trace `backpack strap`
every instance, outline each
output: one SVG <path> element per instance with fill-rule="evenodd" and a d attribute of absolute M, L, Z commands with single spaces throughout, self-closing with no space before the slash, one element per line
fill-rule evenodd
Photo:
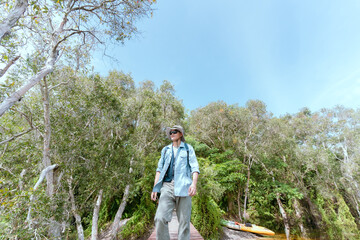
<path fill-rule="evenodd" d="M 164 156 L 165 158 L 166 154 L 168 148 L 166 148 L 163 156 Z M 165 163 L 165 159 L 164 159 L 162 168 L 163 166 L 164 168 Z"/>
<path fill-rule="evenodd" d="M 185 148 L 187 152 L 187 163 L 190 168 L 189 159 L 189 149 L 187 143 L 185 143 Z"/>

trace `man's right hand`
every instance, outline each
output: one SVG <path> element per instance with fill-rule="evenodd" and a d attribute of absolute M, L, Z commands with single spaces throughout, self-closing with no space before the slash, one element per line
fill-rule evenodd
<path fill-rule="evenodd" d="M 152 201 L 156 201 L 157 199 L 157 192 L 152 192 L 151 195 L 151 199 Z"/>

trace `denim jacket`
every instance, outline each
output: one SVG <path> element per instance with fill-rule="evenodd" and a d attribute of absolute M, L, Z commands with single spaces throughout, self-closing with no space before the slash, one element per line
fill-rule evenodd
<path fill-rule="evenodd" d="M 198 163 L 193 147 L 188 144 L 189 154 L 189 165 L 187 162 L 187 153 L 184 142 L 181 143 L 179 147 L 178 153 L 175 159 L 174 168 L 174 195 L 182 197 L 188 196 L 188 190 L 192 182 L 192 173 L 196 172 L 200 173 Z M 164 147 L 161 152 L 161 157 L 159 160 L 156 171 L 161 173 L 158 181 L 154 187 L 152 192 L 160 192 L 166 172 L 169 166 L 172 156 L 172 144 Z"/>

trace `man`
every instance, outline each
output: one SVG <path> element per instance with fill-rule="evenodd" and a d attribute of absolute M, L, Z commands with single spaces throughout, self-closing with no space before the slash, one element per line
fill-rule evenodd
<path fill-rule="evenodd" d="M 184 132 L 183 127 L 176 125 L 170 128 L 167 128 L 167 136 L 171 139 L 172 143 L 161 150 L 161 155 L 156 172 L 153 190 L 151 194 L 151 200 L 156 201 L 158 192 L 160 191 L 159 203 L 155 217 L 155 221 L 157 236 L 157 240 L 169 240 L 170 238 L 168 224 L 171 220 L 173 210 L 176 209 L 177 218 L 179 222 L 178 237 L 179 240 L 190 240 L 191 199 L 196 193 L 196 185 L 200 171 L 193 147 L 185 143 Z"/>

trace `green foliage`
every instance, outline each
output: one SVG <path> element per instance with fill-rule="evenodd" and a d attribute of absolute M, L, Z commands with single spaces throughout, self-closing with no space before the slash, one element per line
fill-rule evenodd
<path fill-rule="evenodd" d="M 350 214 L 349 208 L 346 204 L 342 196 L 338 195 L 330 199 L 326 199 L 320 196 L 316 200 L 319 207 L 320 212 L 325 225 L 323 230 L 327 233 L 328 239 L 332 240 L 333 239 L 350 240 L 354 239 L 358 239 L 360 235 L 360 232 L 356 225 L 354 217 Z"/>
<path fill-rule="evenodd" d="M 154 169 L 156 169 L 157 161 L 160 157 L 158 153 L 155 154 L 151 154 L 145 158 L 144 162 L 143 175 L 136 183 L 132 198 L 130 202 L 127 207 L 129 210 L 129 205 L 132 206 L 131 202 L 136 202 L 136 200 L 140 198 L 140 201 L 137 203 L 135 208 L 130 208 L 132 212 L 128 212 L 130 219 L 127 223 L 124 228 L 121 232 L 121 239 L 138 239 L 146 235 L 148 231 L 152 228 L 153 224 L 153 220 L 155 215 L 156 209 L 156 205 L 150 198 L 150 193 L 152 192 L 152 188 L 155 175 Z"/>
<path fill-rule="evenodd" d="M 153 225 L 153 221 L 156 210 L 156 206 L 150 199 L 149 194 L 144 194 L 142 197 L 137 209 L 133 214 L 129 221 L 127 223 L 125 227 L 121 232 L 121 238 L 124 239 L 137 239 L 142 236 L 146 234 L 151 229 Z"/>
<path fill-rule="evenodd" d="M 193 197 L 192 217 L 191 220 L 194 226 L 205 239 L 219 239 L 222 230 L 220 222 L 221 218 L 224 213 L 219 207 L 213 199 L 204 193 Z"/>
<path fill-rule="evenodd" d="M 119 207 L 125 186 L 130 184 L 131 191 L 123 216 L 130 219 L 121 234 L 123 239 L 136 239 L 144 236 L 152 228 L 156 205 L 149 199 L 160 151 L 169 141 L 164 135 L 164 127 L 175 124 L 186 124 L 186 141 L 194 147 L 200 166 L 200 174 L 197 189 L 197 196 L 193 198 L 193 209 L 192 222 L 206 239 L 217 239 L 220 234 L 220 219 L 224 216 L 238 220 L 246 209 L 248 221 L 282 232 L 284 228 L 284 221 L 277 202 L 278 195 L 290 222 L 291 232 L 300 236 L 300 223 L 310 232 L 320 229 L 332 239 L 357 239 L 360 233 L 356 224 L 360 221 L 357 211 L 360 173 L 359 169 L 360 163 L 360 111 L 340 107 L 313 112 L 305 109 L 296 114 L 277 118 L 268 113 L 264 103 L 252 99 L 244 107 L 218 102 L 196 110 L 185 120 L 184 106 L 175 96 L 175 89 L 167 80 L 157 89 L 152 81 L 146 81 L 136 86 L 130 74 L 114 71 L 106 77 L 81 75 L 72 69 L 64 67 L 57 69 L 47 79 L 50 86 L 61 86 L 50 91 L 51 146 L 50 151 L 51 162 L 61 166 L 55 173 L 56 193 L 51 199 L 45 192 L 45 180 L 36 191 L 32 190 L 42 169 L 42 158 L 44 130 L 42 96 L 37 88 L 3 116 L 0 123 L 0 139 L 9 141 L 1 145 L 0 172 L 0 234 L 8 238 L 26 239 L 48 237 L 50 221 L 67 222 L 65 235 L 76 239 L 76 231 L 68 197 L 68 179 L 72 178 L 76 204 L 87 237 L 91 234 L 92 216 L 96 196 L 100 189 L 104 190 L 98 229 L 102 230 L 111 223 Z M 1 99 L 23 84 L 15 74 L 9 74 L 0 89 Z M 38 67 L 36 61 L 43 62 L 45 57 L 37 53 L 25 60 L 28 64 L 26 69 L 17 68 L 19 75 L 27 76 Z M 25 221 L 32 193 L 34 197 L 32 216 L 37 236 L 28 227 Z M 47 10 L 39 5 L 38 14 L 47 14 Z M 293 204 L 296 199 L 299 205 L 297 210 Z M 22 136 L 17 135 L 28 130 Z M 3 61 L 10 58 L 3 56 Z M 129 173 L 130 165 L 133 171 Z M 297 216 L 298 209 L 301 216 Z"/>

